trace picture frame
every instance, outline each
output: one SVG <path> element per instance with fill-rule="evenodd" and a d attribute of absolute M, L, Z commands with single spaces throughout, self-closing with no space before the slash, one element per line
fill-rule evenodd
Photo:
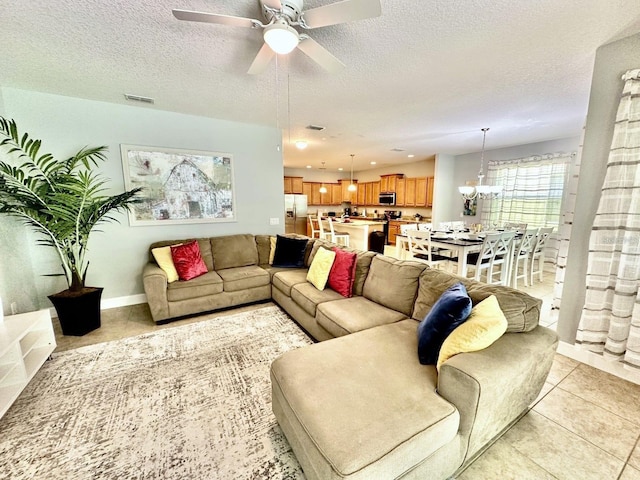
<path fill-rule="evenodd" d="M 129 212 L 129 222 L 131 226 L 170 225 L 218 222 L 236 222 L 236 208 L 232 154 L 226 153 L 120 144 L 124 178 L 126 189 L 142 187 L 140 196 L 141 202 L 134 205 Z"/>
<path fill-rule="evenodd" d="M 477 214 L 477 198 L 472 198 L 474 199 L 467 199 L 463 200 L 463 215 L 466 216 L 476 216 Z"/>

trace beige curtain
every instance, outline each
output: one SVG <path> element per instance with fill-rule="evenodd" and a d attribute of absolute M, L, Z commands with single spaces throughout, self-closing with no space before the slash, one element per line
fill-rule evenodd
<path fill-rule="evenodd" d="M 563 290 L 567 258 L 570 246 L 570 241 L 576 202 L 576 197 L 580 168 L 585 129 L 583 128 L 579 149 L 577 154 L 573 156 L 572 163 L 570 166 L 568 178 L 563 195 L 562 210 L 562 214 L 556 237 L 557 252 L 556 263 L 556 274 L 554 286 L 554 296 L 552 304 L 552 310 L 556 311 L 560 309 L 562 293 Z"/>
<path fill-rule="evenodd" d="M 577 342 L 589 350 L 640 369 L 640 298 L 639 294 L 640 272 L 640 69 L 626 72 L 622 79 L 625 83 L 616 118 L 612 143 L 599 205 L 590 237 L 586 286 L 586 297 L 577 334 Z"/>

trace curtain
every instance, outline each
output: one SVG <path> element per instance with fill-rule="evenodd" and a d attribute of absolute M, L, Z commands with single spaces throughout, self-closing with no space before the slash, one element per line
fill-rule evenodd
<path fill-rule="evenodd" d="M 552 305 L 552 310 L 556 313 L 560 308 L 566 268 L 566 262 L 570 246 L 570 241 L 576 202 L 576 196 L 580 171 L 581 160 L 585 129 L 583 128 L 578 154 L 573 156 L 573 161 L 569 167 L 569 171 L 568 180 L 564 190 L 562 206 L 562 214 L 557 234 L 557 245 L 556 274 L 554 286 L 554 295 Z"/>
<path fill-rule="evenodd" d="M 623 78 L 624 86 L 619 106 L 600 200 L 590 237 L 586 284 L 586 296 L 577 333 L 577 342 L 590 351 L 602 354 L 606 358 L 621 361 L 624 365 L 640 368 L 640 298 L 639 293 L 640 269 L 640 69 L 626 72 Z"/>
<path fill-rule="evenodd" d="M 555 231 L 547 242 L 545 250 L 545 262 L 555 264 L 558 250 L 557 230 L 560 223 L 565 187 L 569 178 L 570 167 L 576 155 L 575 153 L 555 153 L 502 161 L 492 161 L 488 163 L 487 180 L 489 185 L 501 185 L 504 191 L 498 198 L 484 201 L 481 214 L 481 222 L 490 227 L 502 225 L 506 222 L 517 223 L 525 223 L 530 227 L 555 227 Z"/>

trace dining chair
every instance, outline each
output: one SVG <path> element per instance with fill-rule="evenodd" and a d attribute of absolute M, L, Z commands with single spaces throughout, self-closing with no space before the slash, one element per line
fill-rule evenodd
<path fill-rule="evenodd" d="M 539 229 L 534 247 L 532 249 L 530 259 L 530 285 L 533 285 L 534 274 L 538 274 L 540 283 L 543 281 L 544 259 L 544 249 L 549 236 L 553 233 L 554 227 L 543 227 Z M 536 259 L 538 261 L 537 270 L 535 266 Z"/>
<path fill-rule="evenodd" d="M 328 219 L 329 231 L 328 236 L 329 234 L 329 240 L 334 243 L 343 245 L 348 247 L 350 242 L 349 241 L 350 238 L 349 233 L 336 231 L 334 228 L 334 221 L 330 216 Z"/>
<path fill-rule="evenodd" d="M 528 224 L 526 223 L 505 222 L 504 225 L 504 229 L 507 230 L 516 230 L 522 232 L 524 232 L 527 228 Z"/>
<path fill-rule="evenodd" d="M 318 217 L 313 215 L 308 215 L 308 220 L 310 225 L 311 233 L 311 238 L 321 238 L 321 231 Z"/>
<path fill-rule="evenodd" d="M 401 224 L 400 227 L 400 231 L 401 235 L 406 235 L 406 232 L 409 230 L 416 230 L 418 229 L 418 225 L 415 223 L 411 224 L 407 223 L 408 224 Z"/>
<path fill-rule="evenodd" d="M 426 264 L 433 268 L 442 265 L 448 265 L 450 262 L 456 260 L 449 257 L 441 255 L 434 252 L 431 243 L 431 231 L 420 231 L 416 229 L 410 229 L 405 232 L 408 239 L 410 260 L 416 260 Z"/>
<path fill-rule="evenodd" d="M 521 238 L 516 238 L 514 241 L 514 254 L 512 260 L 512 287 L 517 289 L 517 285 L 518 279 L 522 278 L 524 282 L 525 286 L 529 286 L 529 263 L 532 251 L 535 245 L 538 228 L 531 228 L 529 229 L 525 229 Z M 522 274 L 519 274 L 520 268 L 520 263 L 522 263 Z"/>
<path fill-rule="evenodd" d="M 417 226 L 419 231 L 431 231 L 433 227 L 433 224 L 431 223 L 418 223 Z"/>
<path fill-rule="evenodd" d="M 515 232 L 503 232 L 492 234 L 486 234 L 479 253 L 472 253 L 467 257 L 468 265 L 474 269 L 474 280 L 481 281 L 483 271 L 486 271 L 486 283 L 490 284 L 505 285 L 509 283 L 512 249 Z M 500 270 L 494 271 L 496 266 L 500 266 Z M 498 273 L 500 276 L 497 280 L 494 278 Z"/>

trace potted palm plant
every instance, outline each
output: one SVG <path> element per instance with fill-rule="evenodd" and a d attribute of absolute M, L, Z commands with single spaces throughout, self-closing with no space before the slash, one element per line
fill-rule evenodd
<path fill-rule="evenodd" d="M 106 179 L 94 170 L 100 162 L 106 160 L 106 146 L 82 148 L 74 155 L 66 159 L 56 159 L 50 153 L 40 154 L 41 140 L 32 139 L 28 134 L 19 134 L 15 121 L 0 116 L 0 151 L 6 155 L 6 161 L 0 161 L 0 213 L 19 218 L 41 235 L 37 244 L 54 248 L 59 256 L 62 271 L 51 275 L 65 277 L 68 285 L 67 290 L 48 296 L 56 309 L 64 335 L 82 335 L 100 327 L 100 300 L 103 288 L 90 287 L 85 284 L 89 262 L 87 258 L 87 247 L 90 235 L 99 224 L 119 221 L 112 215 L 119 211 L 124 211 L 137 201 L 138 188 L 114 195 L 105 195 Z"/>

